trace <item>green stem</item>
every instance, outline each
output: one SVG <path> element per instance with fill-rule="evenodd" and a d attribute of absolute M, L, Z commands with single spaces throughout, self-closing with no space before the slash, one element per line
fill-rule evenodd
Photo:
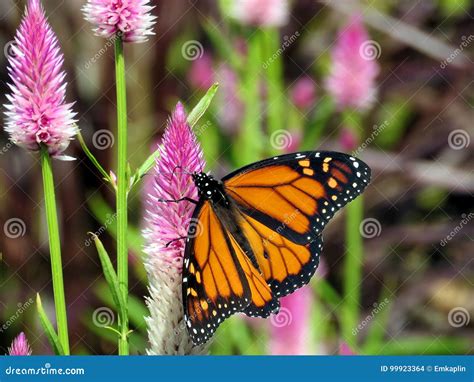
<path fill-rule="evenodd" d="M 264 51 L 263 57 L 269 60 L 263 64 L 267 81 L 268 103 L 267 109 L 268 119 L 268 130 L 270 134 L 283 129 L 286 124 L 284 111 L 285 107 L 283 93 L 284 95 L 283 70 L 283 64 L 282 55 L 275 57 L 275 53 L 280 49 L 281 42 L 280 39 L 279 30 L 275 28 L 273 28 L 262 31 L 264 42 L 261 47 Z"/>
<path fill-rule="evenodd" d="M 245 104 L 245 112 L 242 123 L 242 128 L 238 137 L 237 144 L 233 146 L 234 151 L 233 154 L 236 164 L 240 166 L 247 164 L 261 158 L 263 145 L 262 122 L 262 115 L 260 93 L 260 84 L 262 71 L 261 50 L 262 38 L 260 30 L 255 30 L 248 43 L 248 56 L 246 66 L 246 70 L 241 79 L 241 90 L 242 98 Z"/>
<path fill-rule="evenodd" d="M 344 305 L 342 317 L 343 323 L 343 336 L 347 343 L 354 348 L 357 346 L 357 337 L 353 334 L 358 325 L 360 310 L 361 285 L 362 279 L 363 249 L 363 241 L 359 230 L 363 217 L 363 197 L 360 196 L 346 207 L 347 214 L 346 221 L 346 253 L 344 265 Z"/>
<path fill-rule="evenodd" d="M 58 334 L 59 340 L 63 350 L 66 355 L 70 355 L 66 306 L 65 298 L 61 254 L 61 250 L 56 201 L 51 159 L 46 147 L 41 147 L 41 161 L 43 180 L 45 204 L 49 241 L 54 299 Z"/>
<path fill-rule="evenodd" d="M 118 151 L 117 188 L 116 198 L 117 220 L 117 268 L 118 280 L 124 296 L 125 306 L 127 306 L 128 296 L 128 256 L 127 233 L 128 217 L 127 196 L 129 184 L 127 173 L 127 110 L 126 89 L 125 66 L 123 48 L 123 40 L 118 36 L 115 41 L 116 88 L 117 94 Z M 119 355 L 129 355 L 128 332 L 128 310 L 124 317 L 119 316 L 121 336 L 119 338 Z"/>

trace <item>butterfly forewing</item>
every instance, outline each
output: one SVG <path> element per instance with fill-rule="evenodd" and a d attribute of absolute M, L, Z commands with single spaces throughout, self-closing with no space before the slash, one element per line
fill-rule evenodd
<path fill-rule="evenodd" d="M 240 264 L 233 247 L 230 242 L 227 234 L 212 208 L 210 202 L 206 201 L 196 207 L 194 216 L 198 223 L 191 237 L 187 239 L 183 272 L 183 300 L 186 324 L 190 335 L 195 344 L 200 344 L 206 342 L 223 320 L 235 312 L 243 310 L 249 305 L 251 296 L 246 276 Z"/>
<path fill-rule="evenodd" d="M 237 204 L 242 211 L 266 226 L 296 243 L 304 244 L 314 240 L 315 236 L 319 235 L 326 224 L 333 217 L 334 213 L 363 192 L 370 179 L 370 170 L 366 164 L 357 159 L 345 154 L 334 152 L 305 152 L 301 153 L 284 155 L 250 165 L 227 176 L 223 180 L 227 193 Z"/>

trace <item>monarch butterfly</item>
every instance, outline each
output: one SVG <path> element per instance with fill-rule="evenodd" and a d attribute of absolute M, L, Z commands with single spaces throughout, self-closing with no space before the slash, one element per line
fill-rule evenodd
<path fill-rule="evenodd" d="M 289 154 L 273 157 L 244 167 L 226 176 L 220 181 L 202 172 L 196 172 L 190 175 L 198 189 L 199 201 L 190 200 L 196 204 L 185 247 L 182 286 L 183 304 L 187 329 L 195 346 L 207 342 L 221 323 L 232 314 L 242 312 L 249 316 L 266 317 L 279 311 L 279 299 L 308 283 L 317 268 L 322 247 L 322 230 L 334 213 L 363 192 L 370 180 L 370 169 L 364 162 L 343 153 L 322 151 Z"/>

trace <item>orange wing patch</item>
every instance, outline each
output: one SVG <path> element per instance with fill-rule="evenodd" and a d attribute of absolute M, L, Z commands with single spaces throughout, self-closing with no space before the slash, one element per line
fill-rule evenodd
<path fill-rule="evenodd" d="M 310 230 L 310 221 L 309 217 L 317 213 L 318 206 L 316 200 L 325 196 L 325 189 L 320 182 L 302 175 L 288 166 L 281 165 L 267 168 L 251 171 L 226 182 L 226 191 L 241 205 L 261 212 L 277 221 L 283 222 L 284 218 L 293 217 L 285 224 L 292 230 L 300 234 L 304 234 Z"/>
<path fill-rule="evenodd" d="M 281 297 L 290 293 L 307 283 L 317 267 L 319 255 L 322 249 L 322 242 L 320 238 L 316 238 L 315 240 L 304 245 L 297 244 L 287 239 L 277 232 L 272 230 L 260 222 L 245 214 L 241 214 L 241 220 L 240 224 L 245 235 L 250 243 L 259 266 L 267 283 L 271 286 L 272 291 L 276 297 Z"/>
<path fill-rule="evenodd" d="M 190 238 L 186 248 L 183 276 L 183 294 L 185 321 L 194 344 L 201 344 L 208 340 L 223 320 L 238 311 L 242 311 L 251 303 L 253 290 L 249 286 L 247 275 L 242 268 L 242 255 L 237 254 L 224 228 L 209 203 L 205 201 L 202 206 L 198 207 L 195 216 L 200 227 L 195 238 Z"/>
<path fill-rule="evenodd" d="M 240 264 L 247 278 L 249 284 L 251 295 L 251 302 L 247 308 L 247 310 L 251 312 L 256 311 L 265 311 L 269 314 L 270 312 L 278 310 L 279 305 L 277 300 L 274 299 L 272 292 L 270 288 L 262 276 L 259 270 L 256 269 L 248 257 L 234 238 L 231 235 L 231 244 L 234 249 Z"/>

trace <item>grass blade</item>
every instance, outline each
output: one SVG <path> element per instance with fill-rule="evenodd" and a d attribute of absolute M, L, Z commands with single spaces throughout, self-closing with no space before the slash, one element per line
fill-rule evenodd
<path fill-rule="evenodd" d="M 119 281 L 116 273 L 109 256 L 102 243 L 98 237 L 95 234 L 93 238 L 98 252 L 104 275 L 113 299 L 118 311 L 120 312 L 120 317 L 126 317 L 127 311 L 128 311 L 124 297 L 123 293 L 121 291 Z"/>
<path fill-rule="evenodd" d="M 42 305 L 42 301 L 38 292 L 36 299 L 37 309 L 39 317 L 41 324 L 50 343 L 53 348 L 55 355 L 66 355 L 61 344 L 58 336 L 52 324 L 46 314 Z"/>

